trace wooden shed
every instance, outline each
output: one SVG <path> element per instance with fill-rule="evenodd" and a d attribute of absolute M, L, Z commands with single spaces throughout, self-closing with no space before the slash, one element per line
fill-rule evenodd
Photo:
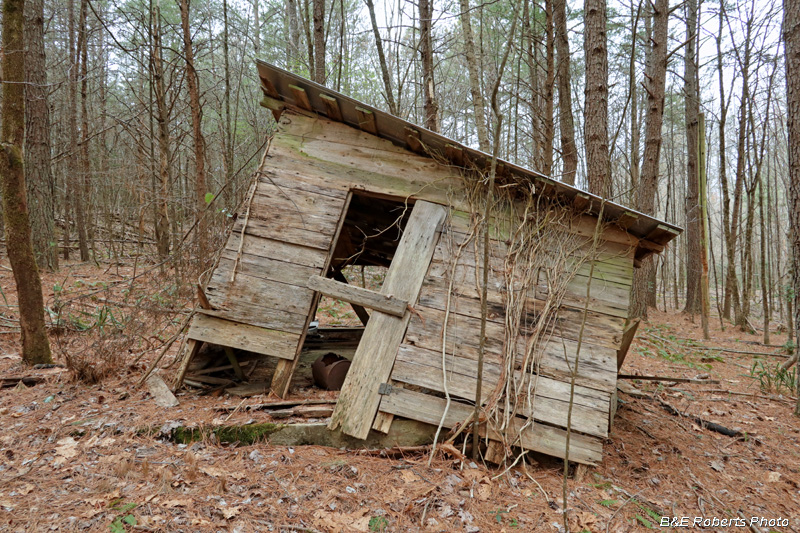
<path fill-rule="evenodd" d="M 362 439 L 373 429 L 387 432 L 395 415 L 453 429 L 471 421 L 480 381 L 481 432 L 495 458 L 514 447 L 565 457 L 568 431 L 570 461 L 598 463 L 608 433 L 618 370 L 636 328 L 626 326 L 633 270 L 645 256 L 660 252 L 681 229 L 502 160 L 497 163 L 493 191 L 489 191 L 491 157 L 268 64 L 257 62 L 265 96 L 262 105 L 273 113 L 279 125 L 267 148 L 247 199 L 204 290 L 204 306 L 193 319 L 188 334 L 186 364 L 203 341 L 279 359 L 271 383 L 275 394 L 286 395 L 321 294 L 352 303 L 365 325 L 328 428 Z M 388 268 L 379 292 L 347 284 L 340 270 L 349 265 L 374 265 Z M 489 238 L 484 241 L 483 220 L 488 218 Z M 481 305 L 486 283 L 485 310 Z"/>

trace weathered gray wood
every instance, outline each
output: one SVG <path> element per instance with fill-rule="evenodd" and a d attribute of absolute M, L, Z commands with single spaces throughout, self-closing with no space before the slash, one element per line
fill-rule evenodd
<path fill-rule="evenodd" d="M 389 379 L 396 354 L 404 335 L 410 316 L 408 310 L 402 318 L 380 313 L 373 315 L 365 330 L 339 397 L 330 425 L 331 429 L 341 427 L 343 432 L 358 438 L 366 438 L 372 425 L 380 400 L 377 387 Z M 441 206 L 420 200 L 415 204 L 384 282 L 381 292 L 411 302 L 416 302 L 436 244 L 441 226 L 448 210 Z"/>
<path fill-rule="evenodd" d="M 400 349 L 391 376 L 393 380 L 434 390 L 444 392 L 441 365 L 441 354 L 415 347 L 404 346 Z M 532 406 L 526 405 L 523 414 L 540 421 L 566 428 L 569 400 L 569 384 L 542 376 L 533 376 L 531 386 Z M 610 394 L 583 387 L 576 386 L 576 390 L 572 414 L 572 428 L 578 431 L 601 437 L 607 437 L 607 418 Z M 447 361 L 448 390 L 452 396 L 474 401 L 476 385 L 476 362 L 449 355 Z M 492 363 L 484 363 L 483 386 L 484 391 L 482 402 L 490 396 L 497 385 L 501 374 L 499 365 Z"/>
<path fill-rule="evenodd" d="M 173 382 L 173 390 L 177 390 L 182 386 L 184 378 L 193 359 L 200 349 L 202 343 L 193 339 L 187 334 L 187 339 L 182 356 L 182 360 Z M 194 316 L 193 321 L 198 317 Z"/>
<path fill-rule="evenodd" d="M 408 303 L 391 295 L 387 295 L 367 289 L 343 283 L 335 280 L 315 275 L 308 278 L 306 286 L 310 289 L 321 293 L 327 296 L 398 317 L 402 317 L 406 311 Z"/>
<path fill-rule="evenodd" d="M 197 314 L 193 320 L 188 333 L 187 338 L 222 345 L 286 359 L 293 359 L 300 336 L 296 334 L 261 328 L 216 317 Z"/>
<path fill-rule="evenodd" d="M 262 257 L 314 268 L 323 268 L 327 255 L 325 251 L 305 247 L 299 244 L 285 242 L 278 240 L 259 237 L 245 234 L 244 239 L 243 254 L 249 254 L 258 257 Z M 238 234 L 233 238 L 229 238 L 225 247 L 225 251 L 238 252 Z"/>
<path fill-rule="evenodd" d="M 393 387 L 390 395 L 381 396 L 381 411 L 432 424 L 440 424 L 447 400 L 417 392 Z M 511 431 L 518 431 L 521 440 L 515 444 L 523 448 L 532 450 L 563 458 L 566 450 L 566 430 L 540 424 L 535 424 L 522 430 L 525 420 L 516 416 L 513 421 Z M 570 437 L 570 460 L 586 464 L 594 464 L 602 460 L 602 441 L 597 438 L 573 432 Z M 466 421 L 473 415 L 473 406 L 458 402 L 452 402 L 444 421 L 444 427 L 453 427 Z M 499 435 L 489 429 L 488 438 L 500 439 Z M 487 435 L 487 428 L 482 427 L 482 435 Z M 604 416 L 603 422 L 608 423 Z"/>
<path fill-rule="evenodd" d="M 157 405 L 161 407 L 169 408 L 178 406 L 179 402 L 172 392 L 168 387 L 161 377 L 155 374 L 151 374 L 146 381 L 148 389 Z"/>
<path fill-rule="evenodd" d="M 271 385 L 272 390 L 280 397 L 285 397 L 288 392 L 295 369 L 300 360 L 300 356 L 310 323 L 314 319 L 314 315 L 319 303 L 320 295 L 315 293 L 311 299 L 301 334 L 295 346 L 294 357 L 290 360 L 283 360 L 279 361 L 273 374 Z M 348 193 L 341 203 L 338 223 L 323 264 L 319 273 L 327 272 L 330 266 L 335 248 L 341 232 L 352 197 L 352 193 Z"/>

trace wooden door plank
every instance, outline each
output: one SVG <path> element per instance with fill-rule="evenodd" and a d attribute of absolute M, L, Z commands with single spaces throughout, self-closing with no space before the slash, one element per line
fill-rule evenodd
<path fill-rule="evenodd" d="M 309 278 L 306 285 L 309 289 L 319 292 L 324 295 L 337 299 L 398 317 L 402 317 L 406 311 L 408 303 L 393 296 L 384 294 L 364 288 L 346 284 L 335 280 L 315 275 Z"/>
<path fill-rule="evenodd" d="M 378 391 L 379 385 L 388 381 L 396 355 L 410 318 L 410 312 L 406 311 L 402 318 L 380 313 L 373 315 L 366 328 L 341 391 L 337 405 L 329 424 L 330 429 L 341 428 L 344 433 L 362 439 L 367 437 L 378 409 L 380 398 Z M 384 282 L 381 292 L 407 301 L 413 305 L 417 299 L 431 260 L 447 210 L 444 206 L 422 201 L 415 204 L 401 240 Z"/>

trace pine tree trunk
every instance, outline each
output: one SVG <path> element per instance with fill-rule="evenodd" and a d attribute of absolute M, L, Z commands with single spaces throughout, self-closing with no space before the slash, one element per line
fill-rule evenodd
<path fill-rule="evenodd" d="M 584 130 L 587 166 L 587 177 L 589 192 L 607 198 L 612 197 L 608 134 L 608 69 L 606 27 L 606 0 L 584 0 L 585 17 L 584 46 L 586 59 L 585 92 L 585 107 Z"/>
<path fill-rule="evenodd" d="M 645 142 L 641 175 L 638 181 L 636 209 L 645 214 L 653 215 L 655 211 L 655 199 L 657 190 L 661 149 L 667 63 L 669 0 L 657 0 L 654 5 L 653 22 L 653 33 L 650 43 L 648 70 L 645 77 L 647 90 L 647 114 L 645 120 Z M 643 266 L 634 271 L 630 316 L 635 317 L 647 318 L 648 294 L 655 294 L 655 264 L 652 256 L 644 260 Z"/>
<path fill-rule="evenodd" d="M 162 259 L 169 255 L 171 246 L 169 214 L 169 205 L 171 174 L 170 163 L 171 159 L 169 133 L 169 113 L 166 100 L 161 38 L 161 15 L 160 10 L 157 6 L 153 13 L 153 47 L 152 62 L 154 93 L 156 104 L 158 131 L 159 161 L 159 188 L 155 229 L 157 252 Z"/>
<path fill-rule="evenodd" d="M 438 105 L 435 92 L 433 47 L 432 36 L 432 20 L 433 10 L 431 0 L 419 0 L 420 48 L 423 76 L 423 110 L 425 127 L 434 132 L 439 132 Z"/>
<path fill-rule="evenodd" d="M 205 161 L 205 140 L 202 130 L 202 108 L 200 100 L 198 75 L 194 65 L 194 53 L 191 34 L 189 11 L 189 0 L 180 0 L 180 10 L 186 68 L 186 78 L 191 113 L 195 164 L 195 181 L 194 185 L 196 208 L 196 215 L 199 219 L 196 236 L 196 240 L 199 257 L 204 258 L 206 254 L 208 237 L 207 222 L 204 213 L 206 205 L 205 196 L 207 192 Z M 258 0 L 253 0 L 257 6 Z"/>
<path fill-rule="evenodd" d="M 383 44 L 376 18 L 373 0 L 366 0 L 371 22 L 372 31 L 375 39 L 378 56 L 386 98 L 390 113 L 397 116 L 398 112 L 395 102 L 391 82 L 391 78 L 387 64 L 384 51 Z M 341 58 L 339 62 L 341 66 Z"/>
<path fill-rule="evenodd" d="M 489 154 L 491 150 L 485 114 L 485 104 L 481 87 L 481 77 L 476 55 L 471 19 L 469 0 L 460 0 L 461 13 L 460 17 L 464 42 L 464 48 L 469 77 L 469 83 L 475 122 L 480 150 Z M 370 5 L 373 0 L 368 0 Z"/>
<path fill-rule="evenodd" d="M 699 199 L 699 175 L 697 147 L 698 143 L 698 127 L 699 101 L 696 42 L 697 38 L 698 4 L 696 0 L 688 0 L 685 5 L 686 15 L 687 39 L 684 68 L 685 116 L 686 128 L 687 162 L 686 223 L 687 250 L 686 261 L 686 302 L 685 311 L 693 315 L 701 312 L 700 284 L 702 271 L 701 264 L 701 221 Z"/>
<path fill-rule="evenodd" d="M 2 125 L 0 129 L 0 179 L 2 187 L 2 202 L 7 252 L 17 288 L 23 360 L 28 364 L 51 363 L 50 348 L 44 322 L 44 306 L 39 273 L 33 250 L 24 171 L 23 146 L 25 131 L 25 93 L 24 10 L 25 0 L 4 0 L 2 9 L 3 15 L 2 38 L 2 69 L 4 81 L 2 85 Z"/>
<path fill-rule="evenodd" d="M 54 271 L 58 269 L 58 249 L 55 228 L 55 181 L 51 167 L 50 113 L 48 105 L 46 63 L 44 44 L 44 0 L 26 0 L 25 5 L 25 56 L 26 66 L 25 105 L 26 117 L 24 157 L 25 161 L 25 178 L 29 203 L 33 245 L 37 263 L 40 269 Z"/>
<path fill-rule="evenodd" d="M 296 0 L 286 0 L 286 64 L 287 68 L 292 69 L 295 65 L 299 57 L 300 39 L 300 32 L 298 22 L 297 5 Z"/>
<path fill-rule="evenodd" d="M 545 65 L 546 73 L 545 77 L 543 106 L 544 110 L 543 125 L 543 143 L 541 172 L 548 176 L 552 173 L 554 153 L 554 136 L 555 132 L 554 117 L 554 90 L 556 73 L 555 62 L 555 42 L 554 31 L 553 0 L 545 0 Z"/>
<path fill-rule="evenodd" d="M 326 51 L 325 26 L 325 0 L 313 0 L 313 24 L 314 46 L 314 81 L 322 85 L 326 83 L 326 65 L 325 61 Z"/>
<path fill-rule="evenodd" d="M 574 186 L 578 160 L 575 141 L 574 122 L 572 108 L 570 69 L 570 57 L 566 13 L 566 0 L 553 0 L 553 16 L 557 54 L 557 75 L 559 107 L 559 119 L 561 152 L 563 164 L 562 181 Z"/>
<path fill-rule="evenodd" d="M 80 159 L 79 186 L 79 195 L 83 197 L 80 203 L 82 208 L 81 219 L 78 224 L 79 248 L 82 261 L 90 261 L 90 248 L 94 250 L 91 214 L 88 212 L 91 205 L 91 192 L 92 188 L 89 149 L 90 138 L 89 131 L 88 102 L 88 47 L 87 6 L 88 0 L 81 0 L 80 21 L 78 43 L 78 53 L 80 57 L 80 99 L 81 105 L 80 146 L 79 155 Z"/>
<path fill-rule="evenodd" d="M 784 4 L 784 22 L 783 27 L 785 43 L 785 54 L 788 113 L 787 127 L 788 131 L 789 192 L 790 238 L 793 259 L 792 284 L 794 291 L 794 321 L 795 351 L 800 340 L 800 3 L 786 0 Z M 800 416 L 800 393 L 794 415 Z"/>

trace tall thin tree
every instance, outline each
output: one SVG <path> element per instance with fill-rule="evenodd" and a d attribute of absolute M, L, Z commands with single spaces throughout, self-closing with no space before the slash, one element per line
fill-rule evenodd
<path fill-rule="evenodd" d="M 647 95 L 647 114 L 645 120 L 645 141 L 642 167 L 636 195 L 638 210 L 645 214 L 653 215 L 655 211 L 655 202 L 659 175 L 666 78 L 668 59 L 667 49 L 668 39 L 669 0 L 657 0 L 653 6 L 653 31 L 650 44 L 649 60 L 645 77 L 645 84 Z M 656 290 L 653 285 L 655 265 L 651 256 L 645 260 L 641 268 L 634 270 L 630 316 L 647 318 L 647 294 Z"/>
<path fill-rule="evenodd" d="M 570 64 L 570 56 L 566 12 L 566 0 L 553 0 L 553 17 L 557 56 L 557 78 L 559 107 L 558 111 L 561 149 L 561 155 L 563 163 L 562 176 L 562 181 L 574 186 L 578 160 L 575 140 L 574 123 L 572 108 Z"/>

